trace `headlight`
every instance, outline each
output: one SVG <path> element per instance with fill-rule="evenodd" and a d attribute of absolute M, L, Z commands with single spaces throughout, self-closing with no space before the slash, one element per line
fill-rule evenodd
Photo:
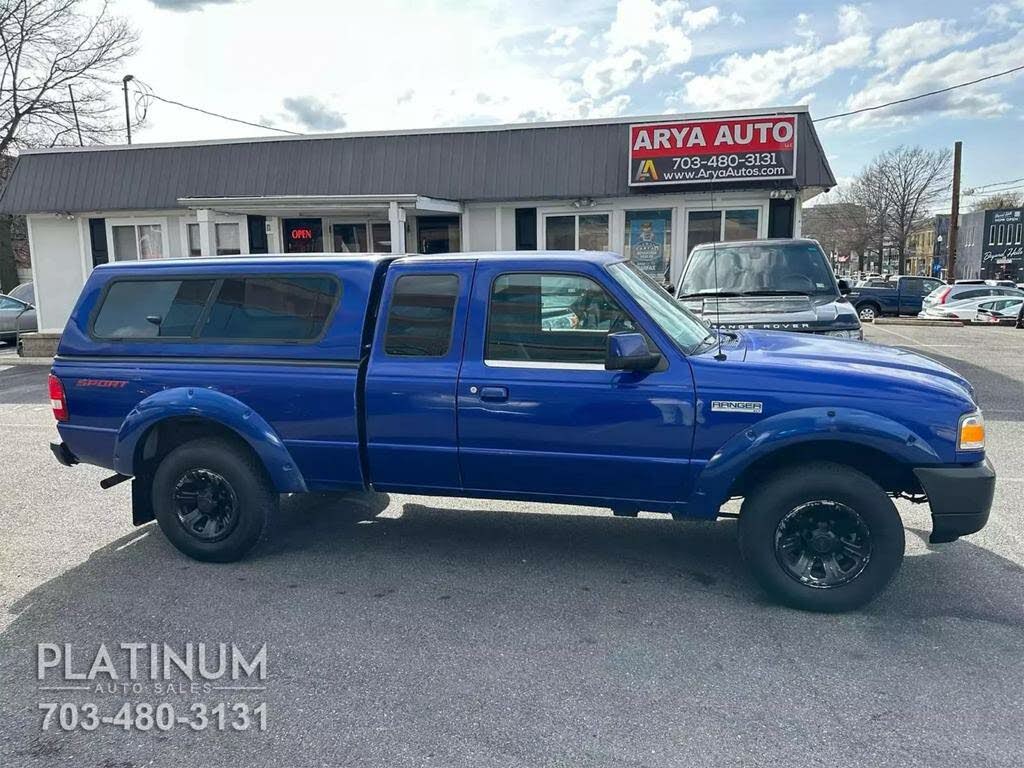
<path fill-rule="evenodd" d="M 839 330 L 827 331 L 823 334 L 835 338 L 851 339 L 858 340 L 863 340 L 863 331 L 860 329 L 853 329 L 851 330 Z"/>
<path fill-rule="evenodd" d="M 985 427 L 982 413 L 980 411 L 960 417 L 959 428 L 958 451 L 980 451 L 985 449 Z"/>

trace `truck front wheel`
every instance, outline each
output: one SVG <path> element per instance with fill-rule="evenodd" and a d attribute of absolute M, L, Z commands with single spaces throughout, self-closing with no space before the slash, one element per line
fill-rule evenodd
<path fill-rule="evenodd" d="M 174 546 L 189 556 L 202 561 L 228 562 L 240 559 L 258 542 L 265 528 L 268 516 L 277 507 L 278 497 L 255 458 L 242 447 L 226 440 L 215 438 L 200 438 L 183 444 L 172 450 L 160 461 L 153 476 L 152 493 L 154 513 L 161 529 Z"/>
<path fill-rule="evenodd" d="M 810 611 L 837 612 L 859 608 L 881 593 L 898 571 L 904 555 L 905 540 L 903 526 L 896 508 L 883 490 L 866 475 L 847 466 L 829 463 L 817 463 L 785 470 L 750 493 L 742 505 L 739 522 L 739 547 L 756 579 L 768 593 L 791 607 Z"/>

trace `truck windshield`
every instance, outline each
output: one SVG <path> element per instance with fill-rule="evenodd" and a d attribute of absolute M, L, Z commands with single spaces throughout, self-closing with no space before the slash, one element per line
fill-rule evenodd
<path fill-rule="evenodd" d="M 830 267 L 821 249 L 814 243 L 764 243 L 733 245 L 722 243 L 713 248 L 697 248 L 691 254 L 677 292 L 677 298 L 705 294 L 725 293 L 732 295 L 816 295 L 838 296 L 838 290 Z"/>
<path fill-rule="evenodd" d="M 629 262 L 618 262 L 608 267 L 609 273 L 646 311 L 653 321 L 683 349 L 689 352 L 694 350 L 709 338 L 715 339 L 708 327 L 669 296 L 666 291 L 645 274 Z"/>

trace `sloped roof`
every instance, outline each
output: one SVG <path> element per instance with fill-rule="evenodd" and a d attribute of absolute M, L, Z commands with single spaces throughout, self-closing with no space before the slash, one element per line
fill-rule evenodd
<path fill-rule="evenodd" d="M 107 147 L 63 148 L 22 153 L 0 200 L 0 213 L 79 212 L 178 208 L 178 198 L 287 195 L 414 194 L 461 201 L 504 201 L 588 197 L 593 198 L 725 188 L 723 184 L 659 187 L 655 190 L 634 190 L 627 185 L 629 129 L 630 123 L 722 116 L 725 112 L 706 115 L 667 115 L 604 120 L 443 129 Z M 805 106 L 726 113 L 730 115 L 798 114 L 796 179 L 742 183 L 744 188 L 833 187 L 835 181 Z"/>

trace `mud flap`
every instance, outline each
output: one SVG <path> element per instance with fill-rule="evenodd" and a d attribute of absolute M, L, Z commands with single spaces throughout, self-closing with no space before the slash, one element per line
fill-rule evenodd
<path fill-rule="evenodd" d="M 155 516 L 152 503 L 151 478 L 145 476 L 132 478 L 132 521 L 134 526 L 140 526 L 155 519 Z"/>

